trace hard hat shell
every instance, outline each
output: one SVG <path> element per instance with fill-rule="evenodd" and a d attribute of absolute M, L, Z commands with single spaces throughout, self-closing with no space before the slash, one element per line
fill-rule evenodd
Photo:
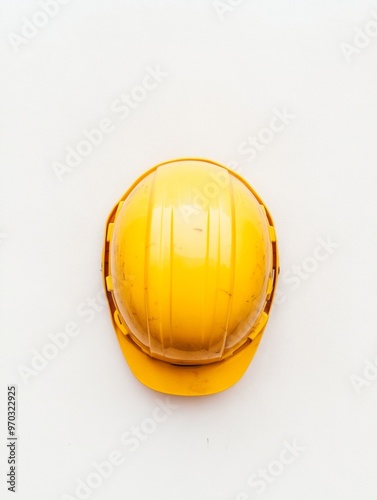
<path fill-rule="evenodd" d="M 123 353 L 134 375 L 145 385 L 160 392 L 178 395 L 206 395 L 224 390 L 238 381 L 246 370 L 259 344 L 267 322 L 278 275 L 278 255 L 274 225 L 271 216 L 260 198 L 243 178 L 223 165 L 208 160 L 184 158 L 161 163 L 146 172 L 132 185 L 113 209 L 107 221 L 103 259 L 103 274 L 114 327 Z"/>

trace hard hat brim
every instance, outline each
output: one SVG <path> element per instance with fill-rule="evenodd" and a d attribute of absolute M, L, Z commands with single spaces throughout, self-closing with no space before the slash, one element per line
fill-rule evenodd
<path fill-rule="evenodd" d="M 262 333 L 254 340 L 227 359 L 210 364 L 193 366 L 175 365 L 150 357 L 145 353 L 126 335 L 116 328 L 116 332 L 121 349 L 132 372 L 139 381 L 149 388 L 163 393 L 182 396 L 197 396 L 214 394 L 226 390 L 240 380 L 246 371 L 257 349 L 261 339 Z"/>

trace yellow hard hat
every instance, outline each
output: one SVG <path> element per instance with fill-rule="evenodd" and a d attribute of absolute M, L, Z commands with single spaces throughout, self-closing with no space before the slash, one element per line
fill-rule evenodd
<path fill-rule="evenodd" d="M 245 180 L 225 166 L 204 159 L 178 159 L 159 164 L 142 175 L 128 190 L 114 208 L 108 218 L 103 256 L 103 273 L 114 327 L 123 353 L 134 375 L 146 386 L 164 393 L 187 396 L 213 394 L 226 389 L 238 381 L 246 370 L 259 344 L 268 318 L 278 274 L 278 255 L 273 221 L 263 202 Z"/>

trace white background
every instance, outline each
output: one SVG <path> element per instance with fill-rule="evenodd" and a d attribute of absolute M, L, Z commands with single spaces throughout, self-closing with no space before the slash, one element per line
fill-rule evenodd
<path fill-rule="evenodd" d="M 1 429 L 0 496 L 5 499 L 44 500 L 75 498 L 79 478 L 84 481 L 113 450 L 120 450 L 124 462 L 86 496 L 95 500 L 245 500 L 260 498 L 267 500 L 375 500 L 377 496 L 377 381 L 364 379 L 365 359 L 373 363 L 377 355 L 376 322 L 376 273 L 377 37 L 363 42 L 346 58 L 344 43 L 353 45 L 357 30 L 372 21 L 377 2 L 361 0 L 246 0 L 222 13 L 211 0 L 71 1 L 18 48 L 9 33 L 21 36 L 26 16 L 30 21 L 41 8 L 34 0 L 2 0 L 0 8 L 1 200 L 0 231 L 1 283 Z M 113 205 L 138 175 L 160 161 L 189 155 L 234 165 L 264 199 L 275 220 L 281 255 L 279 304 L 275 304 L 263 341 L 244 378 L 234 387 L 217 395 L 200 398 L 170 398 L 177 407 L 163 423 L 153 424 L 149 419 L 164 396 L 142 386 L 131 373 L 119 349 L 107 308 L 98 299 L 89 307 L 87 302 L 102 290 L 100 266 L 105 220 Z M 8 384 L 18 384 L 18 493 L 6 492 L 6 389 Z M 81 131 L 95 128 L 107 117 L 115 129 L 71 172 L 59 179 L 53 168 L 54 161 L 64 163 L 68 146 L 75 148 L 84 137 Z M 50 341 L 49 335 L 64 331 L 68 322 L 76 322 L 81 331 L 46 367 L 23 380 L 19 373 Z M 161 69 L 168 75 L 123 119 L 111 109 L 113 101 L 141 84 L 148 67 Z M 240 144 L 267 127 L 276 109 L 285 110 L 295 118 L 251 159 L 239 152 Z M 131 426 L 156 426 L 134 452 L 120 441 Z M 301 450 L 289 465 L 276 464 L 286 443 L 297 443 Z M 258 488 L 249 484 L 251 475 L 269 466 L 271 481 Z M 334 243 L 321 262 L 312 260 L 320 238 Z M 303 277 L 292 281 L 295 266 L 300 266 Z M 372 367 L 367 377 L 375 378 Z"/>

